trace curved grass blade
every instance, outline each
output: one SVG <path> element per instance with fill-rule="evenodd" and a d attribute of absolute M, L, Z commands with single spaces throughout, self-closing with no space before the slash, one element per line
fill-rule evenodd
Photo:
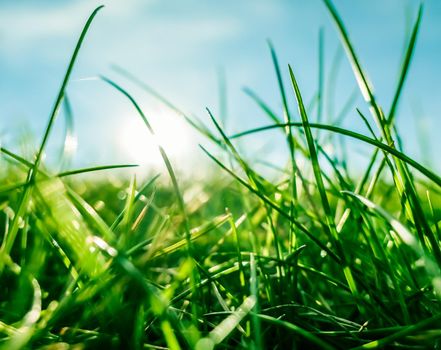
<path fill-rule="evenodd" d="M 183 217 L 185 232 L 188 239 L 189 248 L 191 251 L 191 238 L 190 229 L 188 220 L 188 216 L 186 211 L 183 197 L 172 165 L 165 151 L 161 145 L 157 144 L 159 151 L 164 162 L 172 182 L 175 191 L 177 196 L 179 208 Z M 124 89 L 120 86 L 111 80 L 101 75 L 101 79 L 108 84 L 124 95 L 131 103 L 135 108 L 148 130 L 153 137 L 155 137 L 155 133 L 151 125 L 146 116 L 132 96 Z"/>
<path fill-rule="evenodd" d="M 316 335 L 292 323 L 264 314 L 257 314 L 256 316 L 263 321 L 273 324 L 277 326 L 282 327 L 299 335 L 303 337 L 320 348 L 321 349 L 331 350 L 335 350 L 335 348 L 321 339 Z"/>
<path fill-rule="evenodd" d="M 271 108 L 252 90 L 248 88 L 244 88 L 243 90 L 245 94 L 247 94 L 258 106 L 265 114 L 266 116 L 276 124 L 282 125 L 284 123 Z M 306 156 L 307 152 L 303 144 L 300 143 L 300 140 L 293 138 L 293 141 L 295 150 L 299 150 L 302 154 Z M 301 180 L 301 175 L 300 170 L 297 166 L 297 173 Z M 343 113 L 346 113 L 346 107 L 342 107 L 344 108 Z M 286 133 L 285 128 L 281 132 Z"/>
<path fill-rule="evenodd" d="M 322 129 L 326 130 L 360 140 L 361 141 L 374 146 L 383 150 L 406 163 L 416 169 L 436 184 L 441 187 L 441 178 L 435 173 L 398 150 L 379 141 L 373 139 L 361 134 L 342 128 L 331 125 L 313 123 L 309 123 L 309 127 Z M 280 125 L 270 125 L 248 130 L 230 136 L 229 138 L 232 139 L 264 131 L 287 126 L 285 123 Z M 292 123 L 288 126 L 297 127 L 303 127 L 301 123 Z"/>
<path fill-rule="evenodd" d="M 191 116 L 196 119 L 196 121 L 192 120 L 189 115 L 179 108 L 158 92 L 152 87 L 145 83 L 125 69 L 117 65 L 113 65 L 112 67 L 114 71 L 126 78 L 138 86 L 150 95 L 158 100 L 173 111 L 184 118 L 186 122 L 203 135 L 215 142 L 216 144 L 217 140 L 212 137 L 210 132 L 206 126 L 198 119 L 194 116 Z"/>
<path fill-rule="evenodd" d="M 54 176 L 60 178 L 74 175 L 87 173 L 106 170 L 116 169 L 120 169 L 137 167 L 140 165 L 136 164 L 114 164 L 112 165 L 104 165 L 92 167 L 83 168 L 71 170 L 64 171 L 57 174 Z"/>
<path fill-rule="evenodd" d="M 39 170 L 39 172 L 47 177 L 46 179 L 42 180 L 41 179 L 35 180 L 35 184 L 36 183 L 47 180 L 54 177 L 61 178 L 81 174 L 93 172 L 106 170 L 117 169 L 130 168 L 137 167 L 140 165 L 134 164 L 116 164 L 112 165 L 106 165 L 91 167 L 77 169 L 64 171 L 59 173 L 52 176 L 43 171 Z M 27 181 L 0 187 L 0 193 L 5 193 L 27 186 Z M 18 161 L 29 168 L 34 165 L 30 162 L 29 162 L 23 158 L 13 153 L 8 151 L 9 155 L 13 155 L 14 159 Z"/>
<path fill-rule="evenodd" d="M 15 240 L 19 227 L 19 222 L 24 215 L 27 209 L 29 201 L 32 195 L 33 183 L 37 175 L 42 156 L 51 131 L 59 110 L 60 105 L 63 100 L 68 82 L 82 44 L 89 28 L 95 16 L 104 6 L 102 5 L 95 9 L 89 17 L 81 33 L 73 53 L 53 107 L 41 144 L 36 156 L 36 159 L 31 169 L 29 169 L 27 177 L 27 184 L 20 198 L 17 210 L 8 232 L 2 243 L 0 250 L 0 272 L 3 268 L 4 259 L 3 256 L 9 254 Z"/>
<path fill-rule="evenodd" d="M 418 331 L 424 329 L 433 324 L 437 325 L 439 328 L 439 322 L 441 319 L 441 313 L 434 316 L 424 320 L 416 324 L 410 326 L 404 327 L 396 333 L 389 335 L 381 339 L 373 341 L 358 347 L 353 348 L 353 350 L 372 349 L 384 348 L 387 345 L 397 340 L 401 339 Z"/>
<path fill-rule="evenodd" d="M 32 173 L 34 177 L 36 176 L 35 171 L 39 167 L 43 153 L 56 118 L 58 114 L 60 106 L 64 98 L 66 89 L 75 63 L 80 50 L 88 30 L 93 20 L 96 15 L 105 5 L 100 5 L 95 9 L 89 17 L 81 33 L 73 53 L 66 72 L 57 96 L 56 100 L 49 118 L 48 124 L 45 131 L 40 147 L 37 154 L 35 163 L 34 164 L 34 168 Z"/>

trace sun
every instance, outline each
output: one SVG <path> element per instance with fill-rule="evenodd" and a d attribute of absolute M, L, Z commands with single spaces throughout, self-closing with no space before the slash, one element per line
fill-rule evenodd
<path fill-rule="evenodd" d="M 178 116 L 167 113 L 162 110 L 159 110 L 149 116 L 149 120 L 155 132 L 154 137 L 150 132 L 142 120 L 142 119 L 135 115 L 130 115 L 125 118 L 125 122 L 119 133 L 119 144 L 123 152 L 130 160 L 141 166 L 145 166 L 157 168 L 163 165 L 163 161 L 157 145 L 161 145 L 169 157 L 174 159 L 184 157 L 189 154 L 190 139 L 188 126 L 179 120 Z"/>

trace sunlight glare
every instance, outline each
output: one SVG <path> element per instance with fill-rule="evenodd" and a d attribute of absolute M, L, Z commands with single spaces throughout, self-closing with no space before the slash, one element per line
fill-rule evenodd
<path fill-rule="evenodd" d="M 173 159 L 185 157 L 189 152 L 189 127 L 182 122 L 177 116 L 160 109 L 150 115 L 149 120 L 155 132 L 155 137 L 151 134 L 142 120 L 135 115 L 130 115 L 126 117 L 126 121 L 120 133 L 119 142 L 123 152 L 131 161 L 143 166 L 158 168 L 164 163 L 158 149 L 157 142 L 161 145 L 169 157 Z"/>

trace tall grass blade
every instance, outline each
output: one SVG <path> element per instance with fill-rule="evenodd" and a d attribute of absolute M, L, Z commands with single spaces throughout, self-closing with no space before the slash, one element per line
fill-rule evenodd
<path fill-rule="evenodd" d="M 284 119 L 285 123 L 290 123 L 292 119 L 290 113 L 287 100 L 284 86 L 281 74 L 280 68 L 275 50 L 270 40 L 268 43 L 273 63 L 275 70 L 280 93 L 282 99 L 283 111 Z M 285 130 L 288 145 L 290 154 L 291 168 L 292 168 L 291 181 L 292 191 L 293 195 L 293 199 L 296 200 L 298 196 L 297 191 L 296 176 L 297 178 L 297 167 L 295 157 L 295 146 L 291 128 L 287 127 Z"/>
<path fill-rule="evenodd" d="M 51 113 L 49 119 L 47 126 L 33 165 L 29 170 L 27 177 L 27 185 L 22 194 L 14 218 L 7 235 L 3 241 L 0 250 L 0 272 L 3 267 L 3 256 L 9 253 L 12 247 L 19 229 L 19 222 L 25 214 L 30 199 L 32 195 L 33 183 L 37 175 L 42 156 L 55 120 L 58 114 L 59 108 L 63 100 L 68 82 L 81 47 L 88 30 L 95 16 L 104 6 L 98 6 L 89 17 L 81 33 L 73 53 L 60 88 Z"/>
<path fill-rule="evenodd" d="M 302 126 L 304 131 L 308 146 L 315 179 L 323 208 L 325 213 L 326 223 L 326 227 L 329 233 L 331 239 L 336 248 L 337 252 L 344 263 L 347 264 L 344 251 L 339 239 L 330 205 L 327 196 L 325 187 L 323 182 L 322 173 L 319 163 L 318 157 L 306 110 L 305 110 L 301 94 L 291 66 L 289 66 L 289 71 L 293 88 L 296 98 L 302 122 Z M 343 269 L 349 286 L 353 294 L 357 295 L 357 288 L 349 265 L 343 266 Z"/>

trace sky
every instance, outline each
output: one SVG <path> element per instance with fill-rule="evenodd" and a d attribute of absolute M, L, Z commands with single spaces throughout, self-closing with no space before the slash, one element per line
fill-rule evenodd
<path fill-rule="evenodd" d="M 296 112 L 295 102 L 289 86 L 287 64 L 292 64 L 305 100 L 310 102 L 318 88 L 318 32 L 323 27 L 324 39 L 325 85 L 331 92 L 325 96 L 325 120 L 332 120 L 356 87 L 348 61 L 342 54 L 338 77 L 332 86 L 330 77 L 331 67 L 341 51 L 337 31 L 322 1 L 279 0 L 171 1 L 150 0 L 66 1 L 0 0 L 0 144 L 22 154 L 27 151 L 20 141 L 32 139 L 35 147 L 40 141 L 75 43 L 88 16 L 98 4 L 106 5 L 92 24 L 76 63 L 67 92 L 74 116 L 75 150 L 71 166 L 87 166 L 116 163 L 141 163 L 150 168 L 159 167 L 161 162 L 152 142 L 128 99 L 95 77 L 102 75 L 109 77 L 128 90 L 140 104 L 157 131 L 158 139 L 173 159 L 177 168 L 198 169 L 206 160 L 197 145 L 210 143 L 196 134 L 183 120 L 115 70 L 114 65 L 122 67 L 154 88 L 180 108 L 209 124 L 207 106 L 220 118 L 220 86 L 225 86 L 227 106 L 223 125 L 228 133 L 268 124 L 268 120 L 251 99 L 242 92 L 244 87 L 250 87 L 281 115 L 282 106 L 267 41 L 271 40 L 277 52 L 288 92 L 290 108 Z M 441 121 L 438 116 L 441 92 L 441 1 L 427 0 L 424 4 L 423 19 L 415 53 L 397 116 L 397 123 L 407 152 L 434 169 L 441 170 L 441 163 L 435 156 L 441 144 L 438 132 L 441 128 Z M 357 53 L 374 86 L 379 103 L 388 111 L 393 94 L 406 41 L 416 17 L 419 2 L 412 0 L 333 0 L 345 23 Z M 286 146 L 278 133 L 242 140 L 240 147 L 251 159 L 281 161 L 286 157 Z M 47 158 L 57 165 L 65 123 L 63 110 L 57 121 L 47 149 Z M 355 107 L 368 111 L 359 93 L 343 125 L 349 129 L 367 133 L 355 111 Z M 367 150 L 356 143 L 353 148 L 363 153 Z M 335 97 L 332 103 L 328 97 L 331 93 Z"/>

